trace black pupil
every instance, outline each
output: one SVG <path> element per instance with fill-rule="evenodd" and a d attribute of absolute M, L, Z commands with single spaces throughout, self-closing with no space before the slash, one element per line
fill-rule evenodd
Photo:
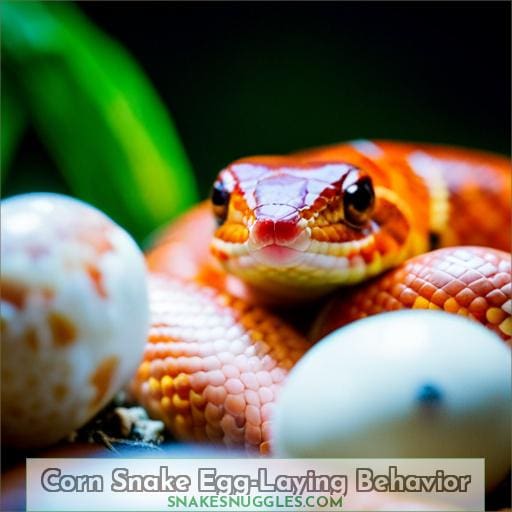
<path fill-rule="evenodd" d="M 216 182 L 213 187 L 212 192 L 211 198 L 212 202 L 215 206 L 222 206 L 226 205 L 229 199 L 229 193 L 226 189 L 223 183 L 219 182 Z"/>
<path fill-rule="evenodd" d="M 345 192 L 346 201 L 350 203 L 351 207 L 360 212 L 364 212 L 373 205 L 374 198 L 374 194 L 371 182 L 367 179 L 363 179 L 349 186 Z"/>

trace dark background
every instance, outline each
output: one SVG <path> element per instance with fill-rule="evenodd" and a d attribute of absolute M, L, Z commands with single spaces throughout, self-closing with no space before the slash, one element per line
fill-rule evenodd
<path fill-rule="evenodd" d="M 78 5 L 93 21 L 132 53 L 154 84 L 172 114 L 199 181 L 201 193 L 205 195 L 216 172 L 231 160 L 248 154 L 288 152 L 300 148 L 365 137 L 433 141 L 487 149 L 508 154 L 510 150 L 510 2 L 402 2 L 396 3 L 324 2 L 239 2 L 140 2 L 86 2 Z M 7 182 L 7 193 L 13 193 L 23 178 L 23 168 L 44 167 L 44 188 L 67 191 L 35 136 L 29 132 L 15 162 L 19 171 Z M 39 188 L 32 176 L 31 190 Z"/>

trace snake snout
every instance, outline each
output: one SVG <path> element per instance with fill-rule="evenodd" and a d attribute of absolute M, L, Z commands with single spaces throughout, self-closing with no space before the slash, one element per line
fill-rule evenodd
<path fill-rule="evenodd" d="M 270 245 L 287 246 L 293 247 L 294 243 L 304 230 L 298 224 L 300 218 L 297 209 L 287 204 L 277 204 L 273 203 L 260 206 L 255 209 L 255 215 L 256 219 L 250 231 L 250 240 L 253 248 L 262 248 Z"/>
<path fill-rule="evenodd" d="M 307 232 L 299 225 L 300 217 L 297 209 L 285 204 L 267 204 L 255 209 L 256 219 L 250 231 L 249 246 L 254 256 L 258 261 L 270 265 L 288 266 L 297 262 L 310 243 L 310 238 Z"/>

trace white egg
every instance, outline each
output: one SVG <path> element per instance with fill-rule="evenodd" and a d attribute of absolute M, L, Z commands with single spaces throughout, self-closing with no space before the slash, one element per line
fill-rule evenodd
<path fill-rule="evenodd" d="M 149 318 L 145 263 L 141 251 L 126 232 L 98 210 L 78 200 L 55 194 L 27 194 L 1 201 L 1 269 L 2 389 L 2 441 L 5 445 L 26 448 L 47 445 L 60 439 L 82 425 L 104 406 L 133 374 L 141 358 L 148 328 Z"/>
<path fill-rule="evenodd" d="M 510 465 L 511 392 L 511 350 L 495 334 L 473 321 L 444 312 L 409 310 L 377 315 L 351 324 L 330 334 L 311 349 L 299 362 L 290 374 L 278 401 L 273 432 L 273 442 L 277 455 L 296 457 L 384 458 L 401 457 L 486 457 L 486 486 L 492 487 L 505 477 Z"/>

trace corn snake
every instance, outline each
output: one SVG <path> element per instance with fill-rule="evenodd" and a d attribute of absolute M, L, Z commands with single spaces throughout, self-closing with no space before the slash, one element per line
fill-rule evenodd
<path fill-rule="evenodd" d="M 486 325 L 509 343 L 512 332 L 510 289 L 510 162 L 506 158 L 475 151 L 437 146 L 361 141 L 308 150 L 288 156 L 265 156 L 240 159 L 221 171 L 214 185 L 211 202 L 202 203 L 173 224 L 146 255 L 152 277 L 151 290 L 152 324 L 143 361 L 132 384 L 135 397 L 179 439 L 222 443 L 267 453 L 270 449 L 271 422 L 275 399 L 288 371 L 315 340 L 351 321 L 373 314 L 405 307 L 439 309 L 468 316 Z"/>

